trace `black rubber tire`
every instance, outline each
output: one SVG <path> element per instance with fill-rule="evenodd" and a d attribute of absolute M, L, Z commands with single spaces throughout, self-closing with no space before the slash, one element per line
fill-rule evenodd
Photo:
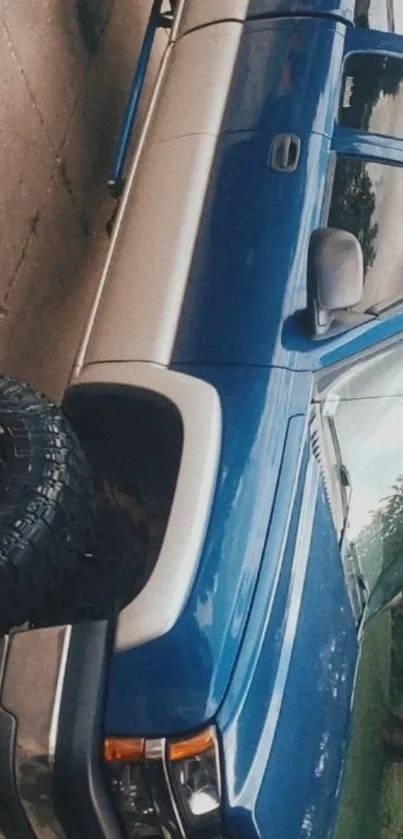
<path fill-rule="evenodd" d="M 91 536 L 95 509 L 95 496 L 90 467 L 74 433 L 60 410 L 45 397 L 24 384 L 5 377 L 0 377 L 0 445 L 1 461 L 0 484 L 0 633 L 4 634 L 14 627 L 37 619 L 38 615 L 52 609 L 53 594 L 59 590 L 64 577 L 77 568 Z"/>
<path fill-rule="evenodd" d="M 125 512 L 116 505 L 111 497 L 106 495 L 99 486 L 97 509 L 93 539 L 89 542 L 89 551 L 82 557 L 78 574 L 66 574 L 59 591 L 55 593 L 53 608 L 46 611 L 34 622 L 37 627 L 104 619 L 114 619 L 122 608 L 129 602 L 135 598 L 144 585 L 149 575 L 146 559 L 149 549 L 149 536 L 144 527 L 135 527 Z"/>

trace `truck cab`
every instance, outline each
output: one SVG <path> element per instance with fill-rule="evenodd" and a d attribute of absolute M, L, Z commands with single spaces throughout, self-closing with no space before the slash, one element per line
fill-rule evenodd
<path fill-rule="evenodd" d="M 144 128 L 127 171 L 109 253 L 63 405 L 91 459 L 127 498 L 143 496 L 147 521 L 156 523 L 158 549 L 145 562 L 140 589 L 122 591 L 119 609 L 91 621 L 44 627 L 14 635 L 4 649 L 0 738 L 9 759 L 0 771 L 0 820 L 7 839 L 40 836 L 44 822 L 48 837 L 230 837 L 328 837 L 333 830 L 348 744 L 357 668 L 365 625 L 403 591 L 403 572 L 393 553 L 385 522 L 400 480 L 403 312 L 401 209 L 403 190 L 403 17 L 398 0 L 349 0 L 179 0 Z M 30 710 L 28 685 L 41 684 L 35 711 Z M 25 684 L 21 679 L 21 660 L 31 661 Z M 140 564 L 133 557 L 133 588 Z"/>

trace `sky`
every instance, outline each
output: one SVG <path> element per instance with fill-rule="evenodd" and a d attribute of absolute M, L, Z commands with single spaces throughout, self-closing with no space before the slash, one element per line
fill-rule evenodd
<path fill-rule="evenodd" d="M 403 343 L 397 345 L 372 359 L 350 368 L 335 384 L 327 398 L 335 405 L 334 418 L 343 460 L 349 470 L 353 492 L 351 500 L 349 531 L 350 538 L 356 538 L 364 526 L 371 520 L 372 514 L 382 503 L 382 499 L 391 494 L 393 485 L 403 472 Z M 335 395 L 339 396 L 334 403 Z"/>
<path fill-rule="evenodd" d="M 394 10 L 395 24 L 396 31 L 403 34 L 403 0 L 394 0 L 393 6 Z"/>
<path fill-rule="evenodd" d="M 370 20 L 372 28 L 377 28 L 382 30 L 387 29 L 387 2 L 384 0 L 379 0 L 377 2 L 373 1 L 370 6 Z M 393 8 L 395 24 L 395 31 L 403 35 L 403 0 L 389 0 L 390 6 Z"/>

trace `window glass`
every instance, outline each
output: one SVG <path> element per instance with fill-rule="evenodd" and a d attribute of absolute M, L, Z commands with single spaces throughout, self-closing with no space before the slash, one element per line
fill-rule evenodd
<path fill-rule="evenodd" d="M 328 475 L 342 472 L 349 477 L 348 503 L 344 505 L 348 540 L 355 548 L 362 574 L 370 592 L 371 611 L 380 609 L 403 589 L 403 347 L 400 343 L 338 373 L 319 398 L 323 430 L 322 441 L 328 436 L 326 456 Z M 327 480 L 330 493 L 334 495 L 334 482 Z M 339 477 L 341 496 L 345 487 Z M 333 455 L 329 454 L 331 447 L 329 439 L 333 440 Z"/>
<path fill-rule="evenodd" d="M 358 26 L 403 34 L 403 5 L 402 0 L 357 0 L 355 11 L 355 21 Z"/>
<path fill-rule="evenodd" d="M 403 168 L 366 161 L 358 158 L 339 157 L 337 161 L 328 219 L 328 226 L 344 229 L 354 234 L 358 239 L 363 250 L 365 275 L 363 300 L 354 309 L 358 312 L 371 311 L 375 306 L 378 311 L 403 300 Z"/>
<path fill-rule="evenodd" d="M 403 137 L 403 59 L 398 57 L 372 53 L 354 53 L 348 57 L 345 63 L 338 119 L 340 124 L 361 131 L 396 137 Z"/>

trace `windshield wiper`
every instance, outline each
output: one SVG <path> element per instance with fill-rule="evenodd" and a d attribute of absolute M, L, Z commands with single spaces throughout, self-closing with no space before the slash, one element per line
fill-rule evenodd
<path fill-rule="evenodd" d="M 325 492 L 336 526 L 346 582 L 350 595 L 353 611 L 358 623 L 360 623 L 368 600 L 368 590 L 361 569 L 355 545 L 348 538 L 347 532 L 352 493 L 352 485 L 349 470 L 342 458 L 336 427 L 332 415 L 328 414 L 322 418 L 326 423 L 330 433 L 332 453 L 332 462 L 335 468 L 330 470 L 327 466 L 326 451 L 321 433 L 320 414 L 315 405 L 311 421 L 311 429 L 313 452 L 321 471 Z M 341 503 L 340 517 L 338 526 L 333 500 L 336 490 Z M 332 480 L 332 473 L 336 476 L 336 481 Z"/>
<path fill-rule="evenodd" d="M 333 417 L 327 417 L 331 433 L 336 457 L 341 489 L 343 512 L 343 526 L 340 541 L 340 549 L 343 557 L 350 561 L 349 566 L 346 570 L 346 575 L 354 601 L 358 599 L 357 618 L 360 622 L 367 604 L 369 595 L 368 588 L 363 575 L 358 555 L 354 541 L 348 539 L 347 528 L 348 530 L 349 515 L 353 490 L 349 471 L 342 459 L 337 433 Z"/>
<path fill-rule="evenodd" d="M 347 524 L 349 511 L 350 507 L 352 490 L 350 474 L 348 469 L 343 461 L 336 428 L 334 420 L 330 414 L 326 418 L 331 434 L 333 446 L 339 477 L 343 511 L 343 518 L 342 541 Z"/>
<path fill-rule="evenodd" d="M 348 500 L 342 535 L 340 542 L 340 548 L 343 559 L 347 581 L 352 595 L 354 611 L 355 611 L 358 623 L 360 623 L 367 605 L 369 596 L 369 592 L 367 584 L 364 577 L 355 544 L 354 540 L 349 540 L 347 534 L 349 510 L 351 501 L 352 491 L 351 483 L 348 484 L 349 489 Z"/>

